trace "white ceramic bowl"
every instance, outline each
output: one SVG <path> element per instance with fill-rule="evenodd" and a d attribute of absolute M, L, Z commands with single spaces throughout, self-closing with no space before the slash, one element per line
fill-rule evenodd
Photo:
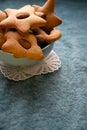
<path fill-rule="evenodd" d="M 41 61 L 38 60 L 33 60 L 26 58 L 14 58 L 12 54 L 5 52 L 4 53 L 1 49 L 0 52 L 0 61 L 2 61 L 7 64 L 17 66 L 25 66 L 35 64 Z M 44 56 L 45 57 L 50 53 L 53 47 L 54 43 L 53 43 L 49 45 L 48 45 L 42 49 Z"/>

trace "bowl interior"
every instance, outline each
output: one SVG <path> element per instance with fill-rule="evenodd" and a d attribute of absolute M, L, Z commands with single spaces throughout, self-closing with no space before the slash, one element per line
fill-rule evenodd
<path fill-rule="evenodd" d="M 2 61 L 7 64 L 17 66 L 25 66 L 35 64 L 39 62 L 41 61 L 39 60 L 33 60 L 26 58 L 14 58 L 12 54 L 5 52 L 4 53 L 1 49 L 0 52 L 0 61 Z M 51 43 L 53 44 L 48 45 L 42 49 L 44 56 L 45 57 L 50 53 L 53 47 L 54 43 Z"/>

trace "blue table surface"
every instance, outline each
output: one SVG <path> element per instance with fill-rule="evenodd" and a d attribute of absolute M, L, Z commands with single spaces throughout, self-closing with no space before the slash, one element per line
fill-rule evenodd
<path fill-rule="evenodd" d="M 56 27 L 62 31 L 62 38 L 55 43 L 54 50 L 61 60 L 62 66 L 60 70 L 50 74 L 35 76 L 29 79 L 22 81 L 16 82 L 6 79 L 0 72 L 0 130 L 87 130 L 87 1 L 85 0 L 79 1 L 81 0 L 56 0 L 55 13 L 62 19 L 63 23 L 60 26 Z M 30 0 L 19 0 L 21 1 L 15 0 L 0 0 L 0 9 L 3 10 L 6 8 L 19 8 L 27 4 L 37 4 L 41 5 L 47 0 L 41 0 L 43 1 L 37 0 L 38 1 Z"/>

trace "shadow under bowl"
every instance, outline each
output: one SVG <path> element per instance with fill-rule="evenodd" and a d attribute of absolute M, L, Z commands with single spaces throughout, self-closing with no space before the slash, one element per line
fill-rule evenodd
<path fill-rule="evenodd" d="M 23 66 L 32 65 L 37 63 L 41 61 L 42 60 L 33 60 L 26 58 L 16 58 L 10 53 L 5 52 L 1 50 L 0 51 L 0 61 L 1 61 L 9 65 L 18 66 Z M 51 44 L 46 46 L 42 49 L 44 57 L 44 58 L 50 53 L 53 48 L 54 43 Z"/>

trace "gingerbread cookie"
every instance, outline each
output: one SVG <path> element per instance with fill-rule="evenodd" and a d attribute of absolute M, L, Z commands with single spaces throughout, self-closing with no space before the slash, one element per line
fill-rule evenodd
<path fill-rule="evenodd" d="M 55 27 L 61 24 L 62 22 L 62 21 L 59 17 L 54 14 L 55 0 L 47 0 L 47 1 L 43 6 L 33 5 L 34 9 L 35 7 L 36 12 L 43 12 L 44 14 L 44 19 L 46 19 L 47 23 L 45 27 L 44 26 L 44 30 L 48 32 L 48 30 L 51 30 Z"/>
<path fill-rule="evenodd" d="M 38 41 L 38 42 L 43 44 L 45 42 L 49 43 L 49 44 L 54 42 L 60 38 L 61 36 L 62 35 L 60 30 L 53 29 L 50 33 L 51 34 L 48 34 L 43 30 L 41 28 L 37 28 L 32 30 L 35 32 L 36 32 L 36 37 Z"/>
<path fill-rule="evenodd" d="M 23 7 L 17 10 L 18 9 L 5 9 L 5 13 L 7 14 L 7 18 L 0 23 L 0 27 L 3 28 L 16 28 L 19 33 L 23 35 L 28 33 L 30 28 L 33 26 L 34 27 L 38 27 L 45 26 L 46 22 L 47 21 L 42 18 L 36 15 L 35 14 L 35 10 L 32 6 L 28 5 L 27 5 Z"/>
<path fill-rule="evenodd" d="M 12 53 L 14 56 L 14 57 L 19 58 L 25 57 L 31 59 L 38 59 L 39 60 L 43 58 L 43 54 L 41 48 L 37 45 L 37 41 L 35 36 L 32 34 L 28 34 L 24 37 L 19 34 L 19 33 L 15 31 L 16 32 L 10 31 L 9 31 L 5 34 L 6 42 L 2 45 L 1 49 L 6 52 Z M 25 49 L 20 43 L 19 41 L 22 39 L 24 39 L 28 41 L 30 45 L 30 48 L 29 49 Z"/>

